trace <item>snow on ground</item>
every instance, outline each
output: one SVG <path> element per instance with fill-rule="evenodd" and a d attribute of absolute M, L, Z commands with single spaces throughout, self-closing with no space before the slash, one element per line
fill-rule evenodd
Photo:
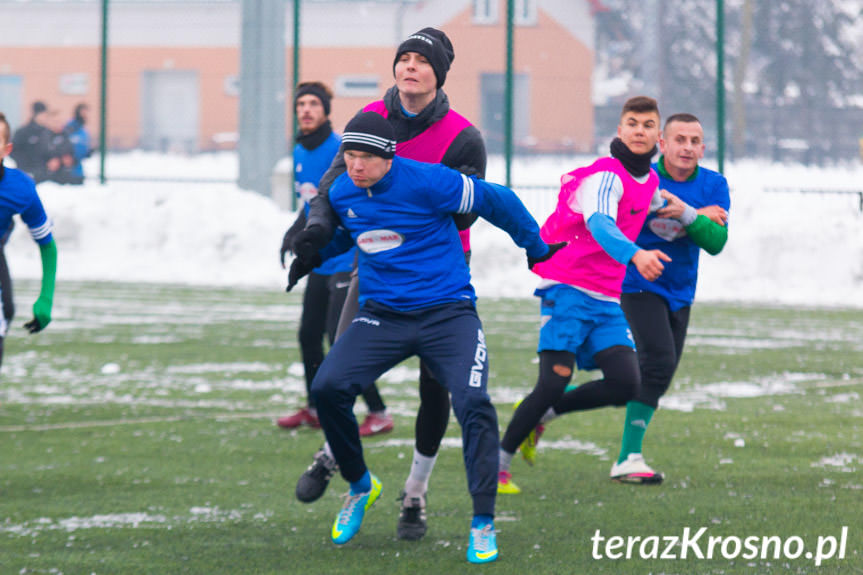
<path fill-rule="evenodd" d="M 236 154 L 226 153 L 186 157 L 137 152 L 109 157 L 107 185 L 98 184 L 96 158 L 87 163 L 88 182 L 80 188 L 43 183 L 38 190 L 55 226 L 59 252 L 58 280 L 95 280 L 255 287 L 283 289 L 286 277 L 277 260 L 283 232 L 294 219 L 294 213 L 280 209 L 271 199 L 227 183 L 177 183 L 110 179 L 114 176 L 232 180 L 237 172 Z M 745 161 L 726 165 L 726 173 L 733 191 L 729 241 L 720 256 L 703 255 L 698 297 L 702 301 L 745 301 L 772 304 L 863 307 L 863 212 L 859 211 L 857 193 L 805 194 L 799 189 L 863 190 L 863 166 L 821 168 Z M 537 278 L 527 270 L 525 256 L 504 233 L 480 221 L 472 232 L 474 282 L 481 297 L 531 296 Z M 541 224 L 553 208 L 560 174 L 591 161 L 588 157 L 519 159 L 512 168 L 514 187 Z M 6 250 L 14 278 L 38 278 L 41 274 L 39 253 L 20 221 Z M 504 182 L 503 160 L 491 158 L 488 177 L 491 181 Z"/>

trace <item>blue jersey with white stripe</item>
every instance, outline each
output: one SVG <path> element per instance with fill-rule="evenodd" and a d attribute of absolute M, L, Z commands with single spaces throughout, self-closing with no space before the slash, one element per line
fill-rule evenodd
<path fill-rule="evenodd" d="M 359 250 L 360 303 L 371 300 L 402 311 L 425 308 L 452 301 L 475 300 L 475 294 L 457 230 L 451 216 L 455 213 L 476 213 L 510 234 L 516 244 L 526 249 L 531 258 L 547 254 L 547 247 L 540 237 L 538 225 L 514 193 L 508 188 L 466 176 L 442 165 L 419 162 L 395 156 L 389 173 L 370 188 L 357 188 L 345 172 L 335 180 L 329 192 L 330 203 Z M 346 241 L 346 233 L 338 234 L 334 245 Z M 339 250 L 331 246 L 321 253 L 325 256 Z"/>
<path fill-rule="evenodd" d="M 318 194 L 318 187 L 321 179 L 329 167 L 340 146 L 340 137 L 333 131 L 326 140 L 314 149 L 309 150 L 299 144 L 295 145 L 293 153 L 295 188 L 296 194 L 303 204 L 303 208 L 308 216 L 310 200 Z M 348 272 L 352 270 L 355 257 L 355 250 L 351 250 L 325 262 L 313 271 L 321 275 L 330 275 L 340 272 Z"/>
<path fill-rule="evenodd" d="M 0 231 L 5 232 L 12 224 L 13 215 L 20 214 L 21 218 L 28 227 L 33 238 L 40 246 L 52 242 L 52 223 L 47 216 L 36 190 L 34 182 L 28 175 L 19 170 L 0 166 Z"/>

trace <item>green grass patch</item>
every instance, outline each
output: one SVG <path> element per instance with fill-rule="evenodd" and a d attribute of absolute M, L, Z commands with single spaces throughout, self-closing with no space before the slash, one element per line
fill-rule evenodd
<path fill-rule="evenodd" d="M 338 476 L 322 499 L 308 506 L 295 500 L 293 486 L 323 439 L 320 432 L 278 430 L 272 420 L 304 404 L 305 392 L 296 337 L 301 302 L 300 295 L 236 289 L 84 283 L 58 285 L 54 323 L 43 333 L 30 337 L 21 327 L 38 286 L 22 281 L 17 287 L 19 317 L 7 339 L 0 391 L 0 573 L 194 574 L 279 573 L 585 573 L 640 574 L 863 573 L 863 449 L 861 391 L 863 378 L 863 311 L 698 304 L 694 307 L 686 350 L 672 389 L 652 423 L 644 445 L 649 464 L 666 473 L 666 483 L 654 488 L 610 483 L 608 474 L 619 447 L 623 411 L 608 408 L 555 419 L 541 440 L 537 465 L 531 469 L 517 457 L 511 471 L 523 494 L 497 497 L 498 561 L 488 566 L 469 566 L 464 559 L 471 513 L 456 423 L 453 418 L 429 488 L 429 533 L 418 543 L 397 540 L 398 495 L 410 465 L 417 398 L 417 363 L 413 359 L 381 378 L 381 390 L 398 423 L 394 433 L 364 441 L 367 461 L 385 488 L 355 539 L 340 549 L 329 541 L 329 530 L 346 487 Z M 491 355 L 490 389 L 503 427 L 512 415 L 512 402 L 529 392 L 536 378 L 537 303 L 534 299 L 482 300 L 479 305 Z M 667 539 L 705 528 L 698 549 L 708 551 L 708 537 L 725 537 L 726 552 L 733 551 L 734 537 L 799 537 L 806 547 L 798 558 L 724 556 L 718 543 L 711 560 L 672 547 L 676 559 L 650 558 L 649 537 L 658 538 L 663 553 Z M 593 557 L 596 530 L 604 537 L 630 538 L 635 555 L 631 558 Z M 814 553 L 820 537 L 839 537 L 846 525 L 845 559 L 831 558 L 816 567 Z M 580 373 L 579 382 L 597 375 Z"/>

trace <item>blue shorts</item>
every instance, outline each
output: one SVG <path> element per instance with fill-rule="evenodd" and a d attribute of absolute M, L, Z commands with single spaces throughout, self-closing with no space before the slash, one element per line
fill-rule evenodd
<path fill-rule="evenodd" d="M 622 345 L 635 349 L 635 344 L 629 327 L 619 303 L 598 300 L 568 285 L 560 284 L 548 288 L 536 290 L 535 295 L 541 298 L 541 325 L 538 351 L 567 351 L 575 354 L 578 368 L 582 370 L 590 370 L 598 368 L 592 359 L 595 354 L 613 346 Z"/>

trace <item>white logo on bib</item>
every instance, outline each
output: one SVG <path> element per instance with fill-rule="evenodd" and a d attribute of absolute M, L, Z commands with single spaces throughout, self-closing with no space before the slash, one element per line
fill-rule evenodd
<path fill-rule="evenodd" d="M 318 195 L 318 189 L 313 183 L 309 182 L 305 182 L 298 185 L 298 193 L 300 197 L 304 202 L 309 203 L 311 199 Z"/>
<path fill-rule="evenodd" d="M 648 225 L 650 229 L 653 233 L 669 242 L 686 235 L 683 225 L 677 219 L 659 218 L 651 219 Z"/>
<path fill-rule="evenodd" d="M 371 254 L 396 248 L 402 245 L 404 241 L 404 236 L 397 232 L 380 228 L 379 230 L 372 230 L 364 232 L 358 236 L 356 242 L 358 247 L 365 253 Z"/>

